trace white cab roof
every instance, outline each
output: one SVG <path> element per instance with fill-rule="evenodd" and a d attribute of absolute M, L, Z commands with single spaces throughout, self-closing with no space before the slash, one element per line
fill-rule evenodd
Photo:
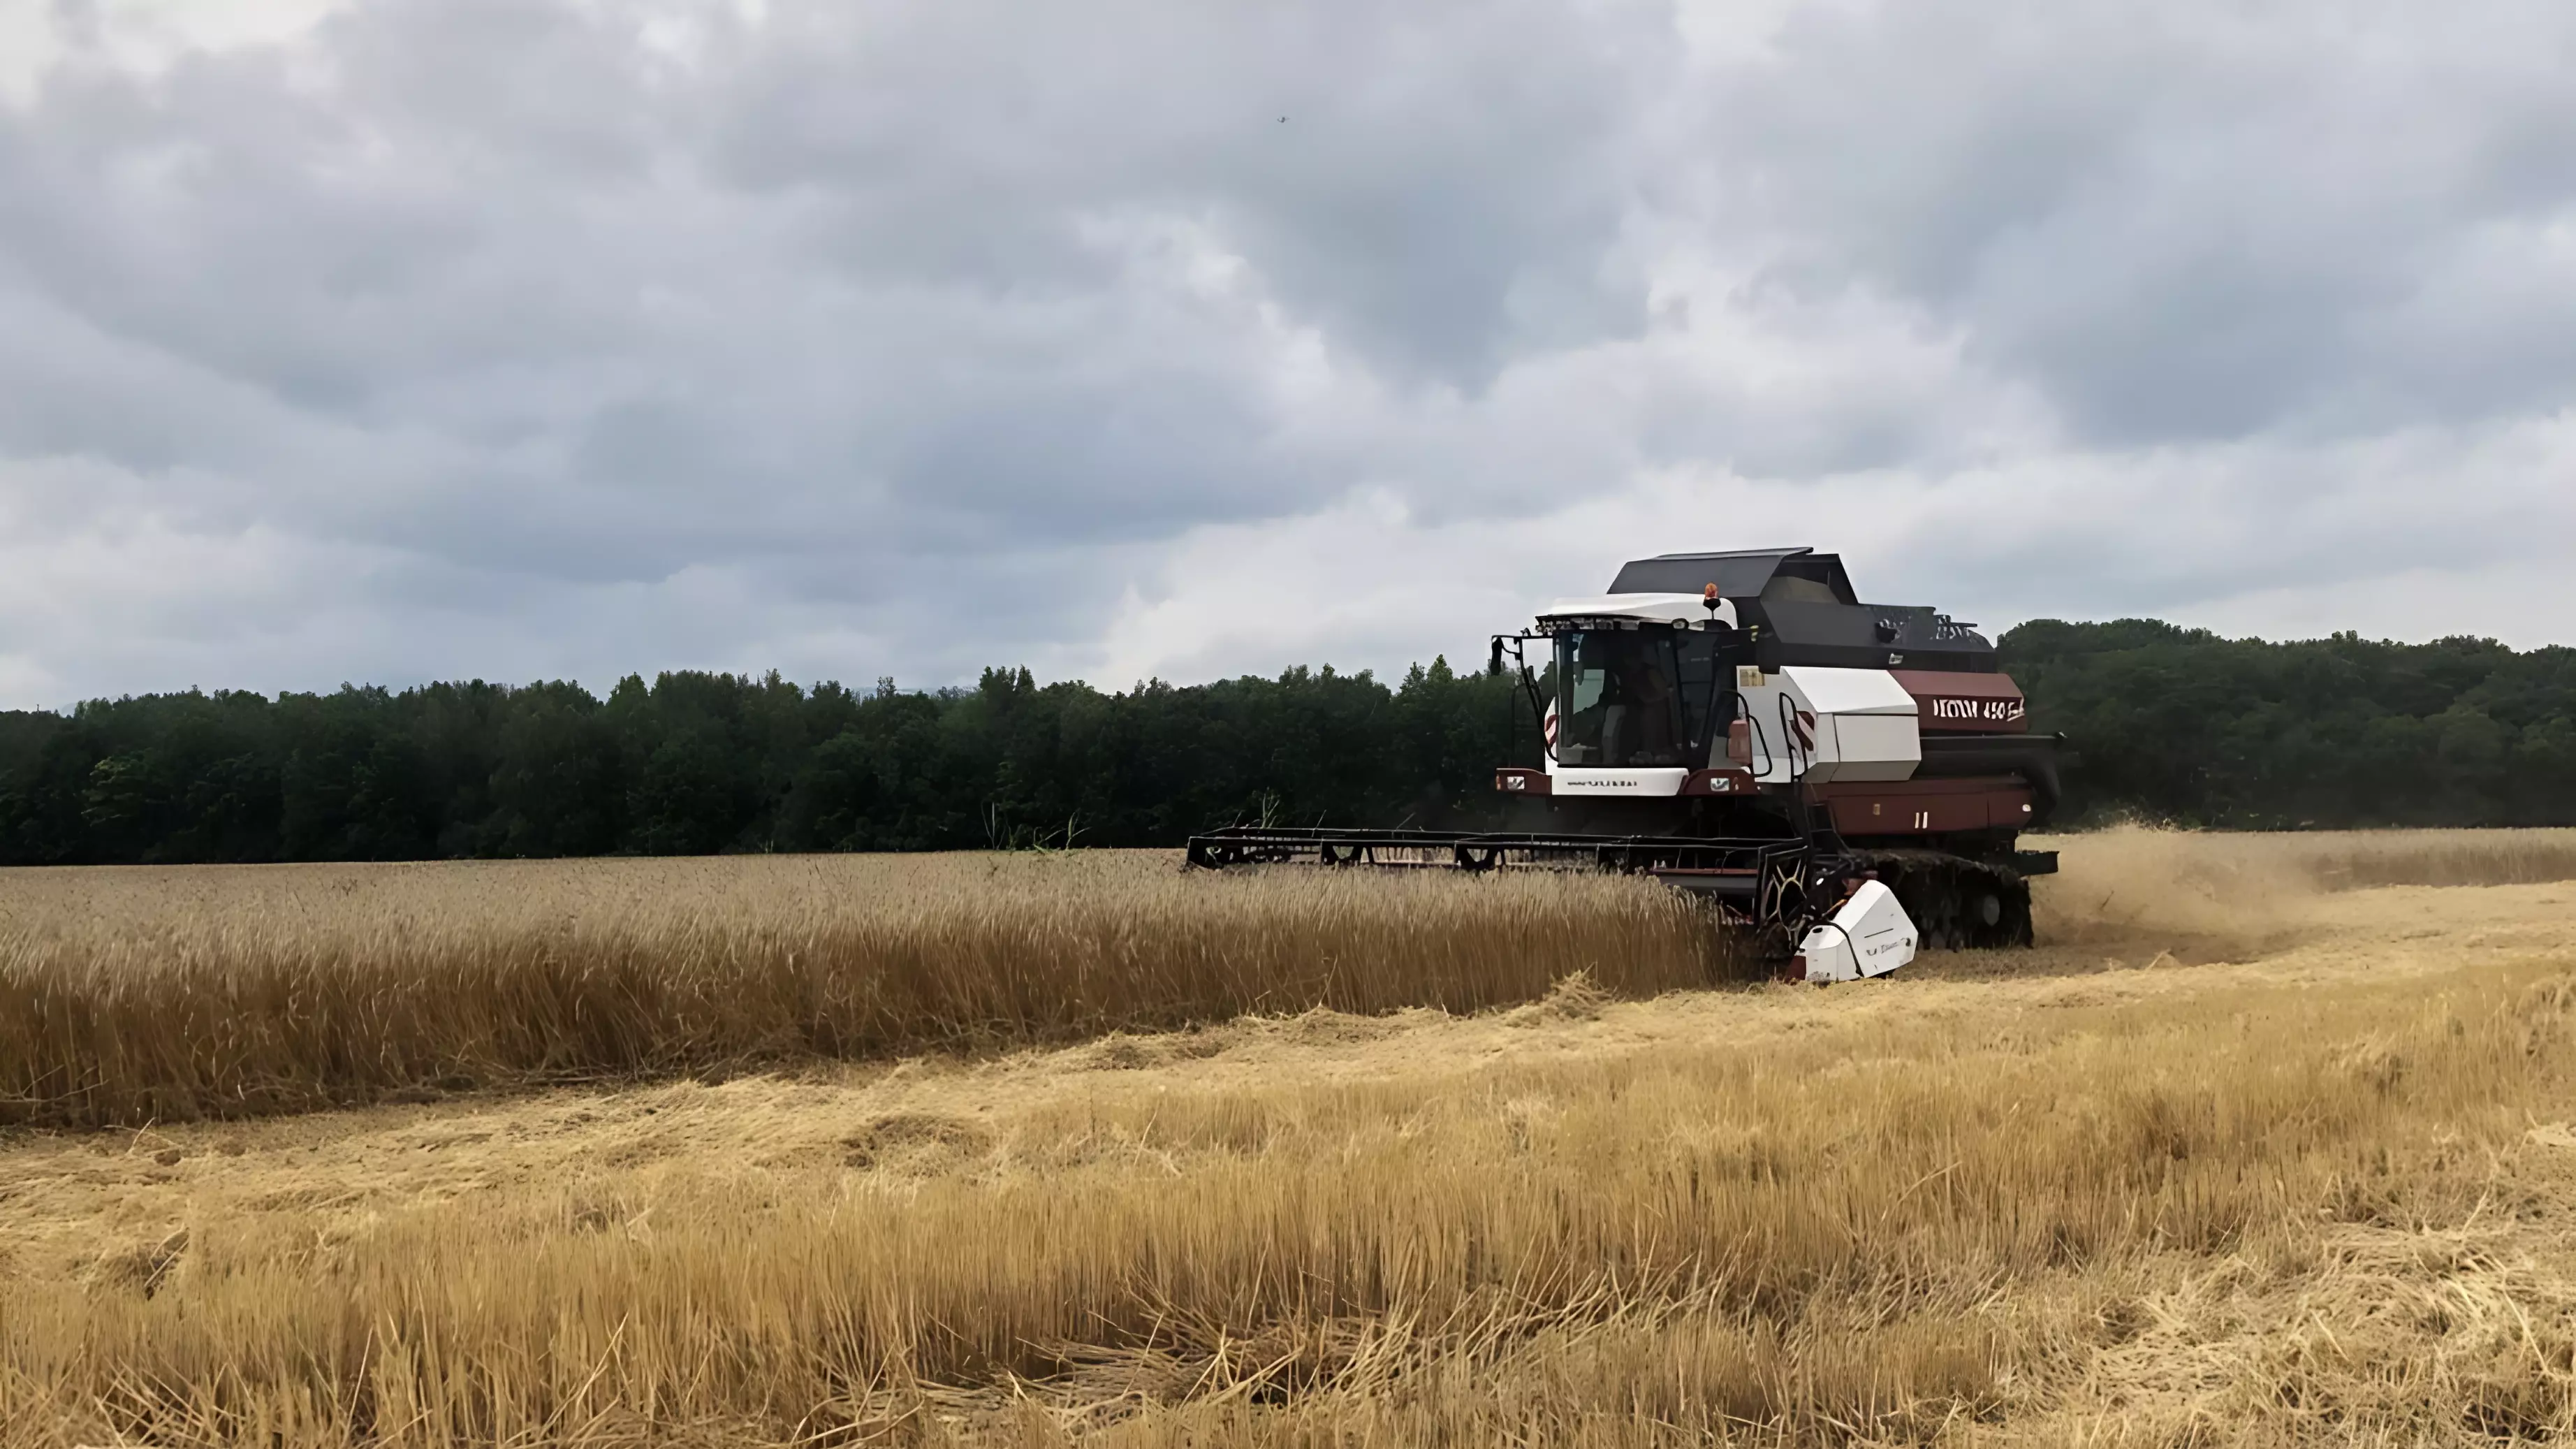
<path fill-rule="evenodd" d="M 1542 621 L 1567 618 L 1601 618 L 1632 619 L 1642 623 L 1657 623 L 1689 628 L 1704 625 L 1712 616 L 1701 595 L 1682 593 L 1636 593 L 1557 599 L 1536 616 Z M 1733 603 L 1721 599 L 1714 611 L 1714 619 L 1731 627 L 1737 624 Z"/>

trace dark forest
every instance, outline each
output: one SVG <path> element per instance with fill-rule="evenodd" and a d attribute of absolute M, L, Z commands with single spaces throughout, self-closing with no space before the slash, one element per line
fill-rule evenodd
<path fill-rule="evenodd" d="M 1514 681 L 1433 661 L 1393 683 L 1327 668 L 1181 687 L 1152 682 L 1118 694 L 991 668 L 976 685 L 924 693 L 695 672 L 625 679 L 603 699 L 571 683 L 345 689 L 329 694 L 175 693 L 87 703 L 68 713 L 0 712 L 0 864 L 260 861 L 1172 845 L 1194 830 L 1235 821 L 1472 827 L 1493 820 L 1492 766 L 1536 762 L 1536 732 Z M 2133 817 L 2220 828 L 2576 824 L 2576 648 L 2517 652 L 2485 639 L 2397 645 L 2349 637 L 2275 644 L 2132 620 L 2098 624 L 2032 621 L 2000 640 L 2006 666 L 2029 695 L 2034 728 L 2065 733 L 2076 755 L 2060 825 Z"/>

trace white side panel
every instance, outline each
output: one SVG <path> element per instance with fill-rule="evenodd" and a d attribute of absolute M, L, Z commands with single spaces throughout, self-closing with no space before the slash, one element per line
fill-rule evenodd
<path fill-rule="evenodd" d="M 1762 689 L 1742 688 L 1746 703 L 1761 726 L 1756 745 L 1756 778 L 1768 784 L 1789 781 L 1792 760 L 1807 767 L 1803 778 L 1810 783 L 1911 779 L 1921 760 L 1915 698 L 1886 671 L 1805 666 L 1793 666 L 1765 677 Z M 1783 699 L 1802 721 L 1811 744 L 1799 745 L 1782 732 L 1780 708 Z"/>
<path fill-rule="evenodd" d="M 1556 796 L 1621 796 L 1647 798 L 1678 797 L 1690 770 L 1678 767 L 1640 768 L 1593 768 L 1550 763 L 1550 788 Z"/>
<path fill-rule="evenodd" d="M 1760 686 L 1738 682 L 1749 713 L 1755 722 L 1753 774 L 1763 783 L 1788 782 L 1792 760 L 1808 766 L 1804 778 L 1811 783 L 1895 781 L 1912 778 L 1922 761 L 1916 699 L 1886 671 L 1795 666 L 1762 677 Z M 1804 715 L 1811 746 L 1797 746 L 1782 727 L 1784 698 L 1793 717 Z"/>
<path fill-rule="evenodd" d="M 1921 760 L 1920 738 L 1915 715 L 1841 714 L 1820 722 L 1820 732 L 1829 724 L 1833 739 L 1833 761 L 1809 776 L 1820 783 L 1835 781 L 1893 781 L 1911 778 Z"/>
<path fill-rule="evenodd" d="M 1865 882 L 1829 921 L 1811 929 L 1798 947 L 1805 967 L 1804 980 L 1815 982 L 1846 981 L 1885 974 L 1910 962 L 1916 953 L 1918 932 L 1889 887 L 1876 880 Z"/>

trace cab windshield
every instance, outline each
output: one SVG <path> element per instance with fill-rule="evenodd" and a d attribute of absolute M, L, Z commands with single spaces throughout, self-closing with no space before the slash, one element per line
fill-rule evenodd
<path fill-rule="evenodd" d="M 1556 635 L 1555 677 L 1560 687 L 1554 748 L 1559 763 L 1587 767 L 1705 766 L 1710 752 L 1698 725 L 1706 707 L 1713 640 L 1706 633 L 1682 633 L 1664 625 L 1634 628 L 1589 629 Z"/>

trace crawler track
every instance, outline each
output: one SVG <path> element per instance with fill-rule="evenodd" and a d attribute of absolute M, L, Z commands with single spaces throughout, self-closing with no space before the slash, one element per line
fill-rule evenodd
<path fill-rule="evenodd" d="M 2012 868 L 1933 851 L 1863 848 L 1854 854 L 1889 886 L 1919 930 L 1925 949 L 1970 949 L 2024 947 L 2033 944 L 2030 885 L 2024 876 Z"/>

